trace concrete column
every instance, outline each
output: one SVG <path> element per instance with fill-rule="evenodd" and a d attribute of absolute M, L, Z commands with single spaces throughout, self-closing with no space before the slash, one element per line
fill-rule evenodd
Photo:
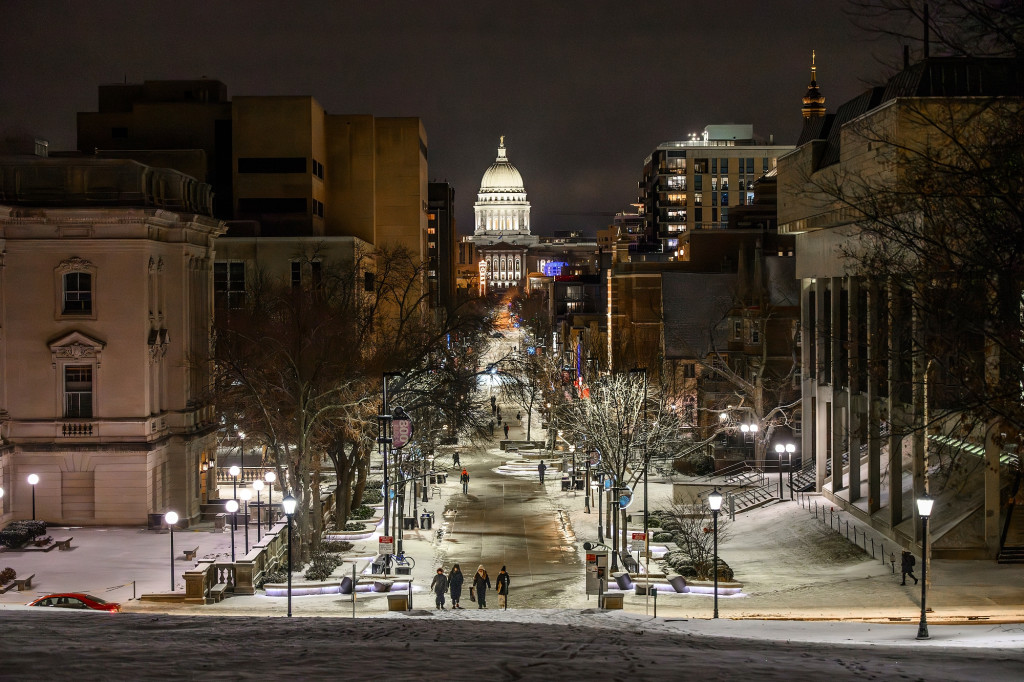
<path fill-rule="evenodd" d="M 822 398 L 822 386 L 828 383 L 827 374 L 825 344 L 829 343 L 828 325 L 829 321 L 825 314 L 825 302 L 828 295 L 827 280 L 819 277 L 815 283 L 814 333 L 815 337 L 815 381 L 816 401 L 814 439 L 814 451 L 816 471 L 816 488 L 819 492 L 823 487 L 826 476 L 830 414 L 831 404 Z"/>
<path fill-rule="evenodd" d="M 811 294 L 814 289 L 814 281 L 804 278 L 801 282 L 801 317 L 800 321 L 801 339 L 800 349 L 801 373 L 802 423 L 800 448 L 801 458 L 814 458 L 815 411 L 814 407 L 816 382 L 812 375 L 812 363 L 814 359 L 811 354 L 812 347 L 814 311 L 811 306 Z M 821 491 L 819 483 L 817 490 Z"/>
<path fill-rule="evenodd" d="M 845 408 L 848 402 L 845 390 L 841 384 L 842 368 L 842 347 L 843 343 L 841 318 L 843 314 L 842 303 L 843 278 L 833 277 L 831 283 L 830 338 L 826 341 L 831 344 L 830 363 L 828 379 L 832 386 L 832 416 L 831 431 L 832 489 L 834 494 L 844 488 L 843 463 L 845 424 Z"/>
<path fill-rule="evenodd" d="M 889 522 L 893 528 L 903 520 L 902 461 L 903 432 L 905 427 L 903 406 L 900 401 L 899 381 L 901 376 L 899 359 L 903 348 L 901 322 L 904 312 L 901 300 L 901 290 L 898 283 L 889 281 L 889 335 L 888 352 L 886 360 L 888 365 L 888 391 L 889 425 L 890 431 L 888 439 L 889 497 Z"/>
<path fill-rule="evenodd" d="M 849 463 L 849 499 L 852 504 L 861 497 L 861 449 L 862 441 L 864 398 L 861 392 L 863 388 L 860 384 L 861 362 L 859 343 L 860 337 L 860 321 L 863 313 L 860 309 L 860 283 L 858 277 L 848 277 L 847 282 L 848 300 L 848 374 L 849 378 L 847 423 L 849 427 L 848 431 Z"/>
<path fill-rule="evenodd" d="M 877 280 L 870 278 L 868 282 L 867 313 L 867 426 L 866 433 L 868 457 L 868 513 L 872 514 L 880 509 L 881 479 L 880 388 L 877 371 L 885 340 L 880 336 L 881 294 Z"/>

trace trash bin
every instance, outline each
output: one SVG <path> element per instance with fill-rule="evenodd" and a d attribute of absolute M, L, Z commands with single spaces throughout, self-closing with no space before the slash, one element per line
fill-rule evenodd
<path fill-rule="evenodd" d="M 396 569 L 396 573 L 399 575 L 411 575 L 411 567 L 407 566 L 398 566 Z"/>
<path fill-rule="evenodd" d="M 623 595 L 612 593 L 603 595 L 603 601 L 602 608 L 608 610 L 616 609 L 620 610 L 623 609 Z"/>
<path fill-rule="evenodd" d="M 424 513 L 420 515 L 420 529 L 432 529 L 432 517 L 429 513 Z"/>
<path fill-rule="evenodd" d="M 570 481 L 568 477 L 563 477 L 561 480 L 561 490 L 566 491 L 570 489 Z"/>
<path fill-rule="evenodd" d="M 415 518 L 403 518 L 403 528 L 406 530 L 415 530 L 416 526 L 416 522 Z"/>
<path fill-rule="evenodd" d="M 408 599 L 408 595 L 404 594 L 388 594 L 388 611 L 405 611 L 409 610 Z"/>

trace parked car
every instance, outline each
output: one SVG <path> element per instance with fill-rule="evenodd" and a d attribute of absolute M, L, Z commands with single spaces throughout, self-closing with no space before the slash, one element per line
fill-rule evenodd
<path fill-rule="evenodd" d="M 41 597 L 29 603 L 29 606 L 41 606 L 74 609 L 88 609 L 111 612 L 121 612 L 121 604 L 109 602 L 94 596 L 82 593 L 59 593 Z"/>

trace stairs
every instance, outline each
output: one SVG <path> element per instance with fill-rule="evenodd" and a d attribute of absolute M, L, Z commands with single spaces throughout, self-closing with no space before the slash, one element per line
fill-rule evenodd
<path fill-rule="evenodd" d="M 1016 510 L 1016 504 L 1009 507 L 1011 516 L 1004 543 L 997 557 L 997 563 L 1004 564 L 1024 564 L 1024 509 Z"/>

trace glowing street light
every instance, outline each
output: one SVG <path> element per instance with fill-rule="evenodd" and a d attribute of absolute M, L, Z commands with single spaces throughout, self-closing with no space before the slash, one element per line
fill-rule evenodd
<path fill-rule="evenodd" d="M 721 508 L 723 497 L 716 487 L 713 492 L 708 495 L 708 503 L 713 515 L 713 534 L 714 560 L 713 564 L 714 586 L 714 609 L 713 618 L 717 619 L 719 617 L 718 604 L 718 571 L 717 564 L 718 560 L 717 553 L 718 531 L 717 529 L 718 523 L 717 519 Z"/>
<path fill-rule="evenodd" d="M 39 476 L 33 473 L 27 476 L 27 481 L 32 487 L 32 520 L 35 520 L 36 516 L 35 493 L 35 487 L 38 483 L 40 479 Z"/>
<path fill-rule="evenodd" d="M 261 538 L 261 522 L 260 513 L 262 506 L 260 497 L 261 492 L 265 485 L 263 480 L 259 479 L 255 479 L 252 484 L 252 486 L 256 493 L 257 501 L 257 542 L 259 542 Z"/>
<path fill-rule="evenodd" d="M 268 487 L 267 525 L 268 532 L 271 528 L 272 520 L 272 503 L 273 485 L 276 480 L 276 473 L 273 471 L 268 471 L 263 475 Z"/>
<path fill-rule="evenodd" d="M 237 512 L 239 508 L 237 500 L 232 499 L 227 502 L 226 507 L 227 512 L 232 514 L 231 548 L 231 553 L 232 563 L 235 563 L 235 532 Z"/>
<path fill-rule="evenodd" d="M 922 571 L 921 582 L 922 586 L 921 605 L 921 612 L 918 633 L 916 639 L 925 640 L 930 638 L 927 625 L 926 614 L 927 563 L 928 559 L 928 520 L 933 508 L 934 499 L 925 494 L 916 501 L 922 524 Z"/>
<path fill-rule="evenodd" d="M 297 500 L 289 494 L 282 501 L 283 510 L 287 518 L 288 538 L 288 573 L 287 616 L 292 617 L 292 570 L 293 566 L 292 551 L 292 517 L 296 509 L 297 504 Z M 353 592 L 355 587 L 353 584 Z"/>
<path fill-rule="evenodd" d="M 164 520 L 170 531 L 170 549 L 171 583 L 171 591 L 175 591 L 174 558 L 174 525 L 178 522 L 179 518 L 178 514 L 173 511 L 168 511 L 164 516 Z"/>

